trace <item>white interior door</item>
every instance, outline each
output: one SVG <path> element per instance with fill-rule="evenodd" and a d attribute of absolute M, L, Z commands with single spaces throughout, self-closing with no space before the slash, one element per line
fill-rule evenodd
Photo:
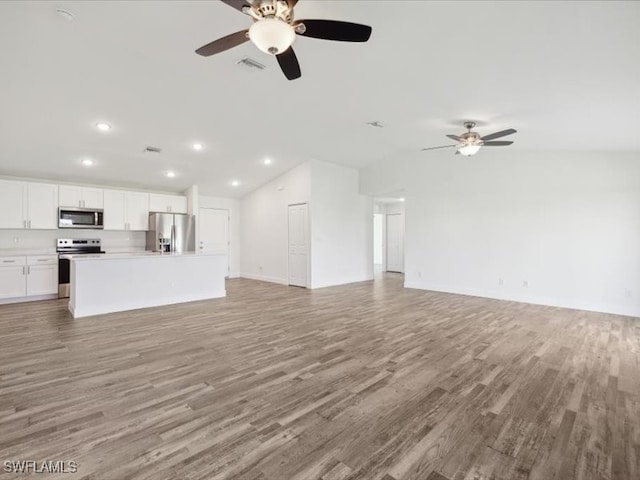
<path fill-rule="evenodd" d="M 229 211 L 224 209 L 200 208 L 197 222 L 199 225 L 199 234 L 200 240 L 199 251 L 203 253 L 221 253 L 226 255 L 226 272 L 228 277 L 229 269 Z"/>
<path fill-rule="evenodd" d="M 386 217 L 386 254 L 387 265 L 386 270 L 390 272 L 404 272 L 404 214 L 387 214 Z"/>
<path fill-rule="evenodd" d="M 304 287 L 308 287 L 308 263 L 309 259 L 308 234 L 308 209 L 307 204 L 299 204 L 297 205 L 289 205 L 288 218 L 288 255 L 289 259 L 288 264 L 288 281 L 289 285 Z"/>

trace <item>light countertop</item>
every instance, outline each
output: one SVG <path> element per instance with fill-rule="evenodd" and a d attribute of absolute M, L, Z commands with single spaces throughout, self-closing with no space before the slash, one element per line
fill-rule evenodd
<path fill-rule="evenodd" d="M 155 258 L 195 257 L 200 256 L 221 256 L 226 254 L 190 252 L 176 253 L 168 253 L 144 251 L 145 252 L 115 253 L 95 254 L 65 255 L 60 258 L 68 258 L 77 261 L 91 261 L 96 260 L 103 261 L 107 260 L 126 259 Z"/>
<path fill-rule="evenodd" d="M 0 249 L 0 256 L 29 256 L 52 255 L 57 255 L 55 248 L 38 248 L 34 249 L 22 248 L 10 248 L 6 249 Z"/>

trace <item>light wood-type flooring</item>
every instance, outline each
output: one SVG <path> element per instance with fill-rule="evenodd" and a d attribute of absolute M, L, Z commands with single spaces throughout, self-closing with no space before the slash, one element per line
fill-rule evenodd
<path fill-rule="evenodd" d="M 41 475 L 35 478 L 192 480 L 199 479 L 269 480 L 360 479 L 403 480 L 560 480 L 581 479 L 640 480 L 640 319 L 401 288 L 402 277 L 388 274 L 374 281 L 312 291 L 242 279 L 229 280 L 228 298 L 72 320 L 63 300 L 0 306 L 0 478 L 25 478 L 2 470 L 4 460 L 77 461 L 77 474 Z"/>

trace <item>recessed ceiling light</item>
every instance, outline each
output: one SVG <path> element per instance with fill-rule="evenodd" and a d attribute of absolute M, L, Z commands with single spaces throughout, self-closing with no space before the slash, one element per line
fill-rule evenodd
<path fill-rule="evenodd" d="M 174 178 L 176 176 L 175 172 L 171 171 L 167 171 L 165 175 L 166 177 L 170 178 Z"/>
<path fill-rule="evenodd" d="M 403 197 L 399 198 L 399 200 L 400 202 L 404 202 L 406 200 L 404 199 L 406 198 Z"/>
<path fill-rule="evenodd" d="M 194 143 L 192 146 L 193 149 L 197 151 L 200 151 L 204 149 L 204 145 L 201 143 Z"/>
<path fill-rule="evenodd" d="M 96 128 L 101 131 L 106 132 L 112 129 L 111 125 L 105 122 L 100 122 L 96 124 Z"/>
<path fill-rule="evenodd" d="M 87 167 L 90 166 L 94 165 L 94 161 L 93 160 L 89 158 L 86 158 L 81 161 L 82 165 L 87 166 Z"/>
<path fill-rule="evenodd" d="M 269 158 L 265 158 L 263 161 L 264 165 L 270 165 L 272 164 L 272 160 Z"/>
<path fill-rule="evenodd" d="M 237 180 L 232 180 L 231 182 L 231 186 L 235 187 L 239 186 L 240 182 Z"/>

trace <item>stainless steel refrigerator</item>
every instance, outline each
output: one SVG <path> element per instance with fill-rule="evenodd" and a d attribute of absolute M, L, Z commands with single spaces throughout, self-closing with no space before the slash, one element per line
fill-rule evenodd
<path fill-rule="evenodd" d="M 195 251 L 195 217 L 185 214 L 161 213 L 154 212 L 149 214 L 149 229 L 146 235 L 146 249 L 154 251 L 183 253 Z"/>

